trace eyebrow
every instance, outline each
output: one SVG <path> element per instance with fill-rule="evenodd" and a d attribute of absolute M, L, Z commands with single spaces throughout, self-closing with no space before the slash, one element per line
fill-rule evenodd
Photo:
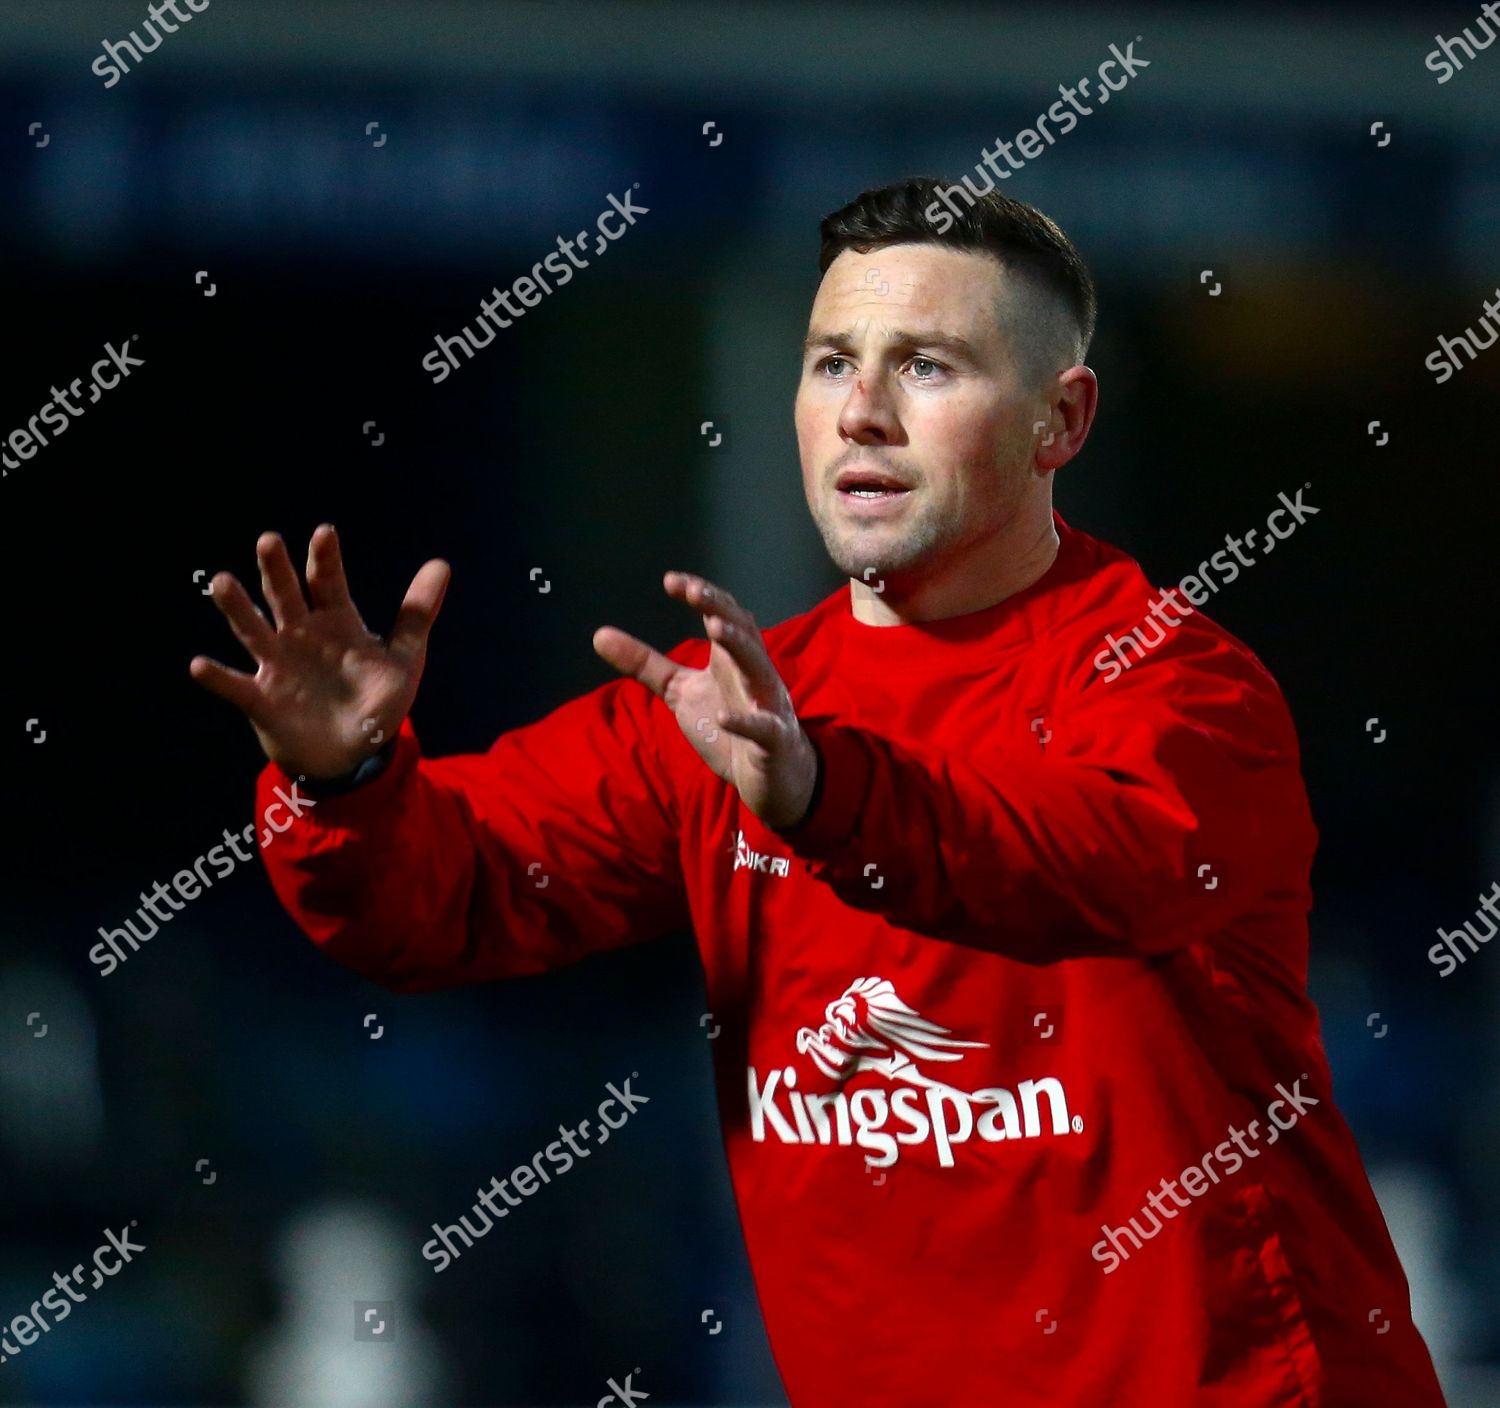
<path fill-rule="evenodd" d="M 957 334 L 949 334 L 930 329 L 907 330 L 893 328 L 888 339 L 898 347 L 923 347 L 943 351 L 978 362 L 980 358 L 976 348 L 969 340 Z M 803 359 L 816 349 L 823 348 L 839 351 L 854 351 L 852 332 L 815 330 L 807 335 L 802 344 Z"/>

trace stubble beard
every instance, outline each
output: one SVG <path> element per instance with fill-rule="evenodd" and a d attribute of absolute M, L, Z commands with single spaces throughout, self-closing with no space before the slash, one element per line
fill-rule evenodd
<path fill-rule="evenodd" d="M 937 560 L 952 534 L 931 505 L 912 504 L 899 521 L 888 521 L 862 526 L 839 514 L 837 502 L 821 504 L 813 517 L 830 559 L 842 574 L 863 581 L 867 571 L 885 578 L 911 573 Z"/>

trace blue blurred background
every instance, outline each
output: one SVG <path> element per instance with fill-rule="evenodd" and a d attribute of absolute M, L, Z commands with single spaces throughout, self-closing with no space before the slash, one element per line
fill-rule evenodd
<path fill-rule="evenodd" d="M 146 4 L 8 0 L 0 9 L 0 268 L 12 348 L 0 433 L 128 336 L 146 365 L 2 482 L 8 591 L 3 759 L 11 819 L 0 975 L 0 1319 L 10 1319 L 132 1218 L 147 1251 L 0 1371 L 4 1403 L 593 1403 L 631 1369 L 658 1404 L 784 1403 L 761 1326 L 717 1133 L 696 948 L 687 933 L 515 983 L 398 999 L 322 959 L 278 907 L 257 861 L 217 884 L 107 978 L 86 955 L 150 890 L 248 821 L 261 753 L 244 721 L 188 678 L 193 654 L 246 663 L 200 583 L 226 567 L 255 589 L 255 536 L 278 529 L 300 565 L 313 526 L 335 521 L 364 618 L 383 631 L 418 565 L 440 555 L 455 568 L 414 715 L 427 753 L 471 752 L 611 676 L 589 639 L 606 622 L 670 647 L 697 627 L 659 588 L 669 566 L 721 580 L 767 624 L 804 610 L 839 584 L 804 507 L 790 412 L 823 215 L 868 187 L 917 173 L 955 180 L 1129 40 L 1150 67 L 1005 186 L 1060 221 L 1099 281 L 1101 411 L 1088 447 L 1057 481 L 1061 513 L 1170 583 L 1305 482 L 1319 516 L 1208 608 L 1270 666 L 1293 707 L 1318 826 L 1312 979 L 1341 1106 L 1355 1131 L 1412 1282 L 1416 1314 L 1456 1408 L 1500 1403 L 1500 1083 L 1495 1062 L 1500 954 L 1482 950 L 1445 981 L 1425 957 L 1438 926 L 1457 929 L 1500 875 L 1495 696 L 1496 351 L 1438 387 L 1423 360 L 1440 335 L 1471 327 L 1500 282 L 1500 46 L 1440 83 L 1424 62 L 1438 35 L 1485 34 L 1476 5 L 1015 7 L 986 4 L 212 3 L 108 88 L 91 66 L 106 41 L 145 31 Z M 439 1277 L 415 1249 L 634 1070 L 649 1102 L 597 1160 L 558 1180 Z M 648 215 L 439 386 L 419 364 L 443 335 L 631 186 Z M 394 1303 L 395 1338 L 379 1346 L 354 1340 L 355 1301 Z M 896 1307 L 871 1305 L 870 1335 L 890 1333 Z"/>

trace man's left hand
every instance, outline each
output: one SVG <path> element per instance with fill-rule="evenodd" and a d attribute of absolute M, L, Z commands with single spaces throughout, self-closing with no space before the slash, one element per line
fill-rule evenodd
<path fill-rule="evenodd" d="M 685 737 L 716 774 L 736 787 L 747 806 L 766 826 L 785 830 L 804 818 L 810 803 L 817 774 L 817 755 L 797 717 L 788 692 L 773 665 L 753 616 L 728 593 L 700 576 L 670 570 L 662 581 L 667 594 L 699 610 L 712 646 L 707 669 L 688 669 L 616 627 L 600 627 L 593 640 L 597 653 L 617 669 L 643 683 L 671 707 Z"/>

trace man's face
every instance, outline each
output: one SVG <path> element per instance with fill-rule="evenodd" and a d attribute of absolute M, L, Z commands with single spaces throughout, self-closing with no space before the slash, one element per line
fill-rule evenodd
<path fill-rule="evenodd" d="M 794 411 L 806 500 L 828 552 L 840 571 L 859 580 L 920 581 L 1004 529 L 1030 494 L 1047 493 L 1046 477 L 1033 466 L 1035 420 L 1045 402 L 1011 343 L 1038 316 L 1033 302 L 992 256 L 930 244 L 901 244 L 861 254 L 846 250 L 829 266 L 814 301 Z M 875 489 L 882 478 L 905 491 L 858 493 L 863 478 Z"/>

